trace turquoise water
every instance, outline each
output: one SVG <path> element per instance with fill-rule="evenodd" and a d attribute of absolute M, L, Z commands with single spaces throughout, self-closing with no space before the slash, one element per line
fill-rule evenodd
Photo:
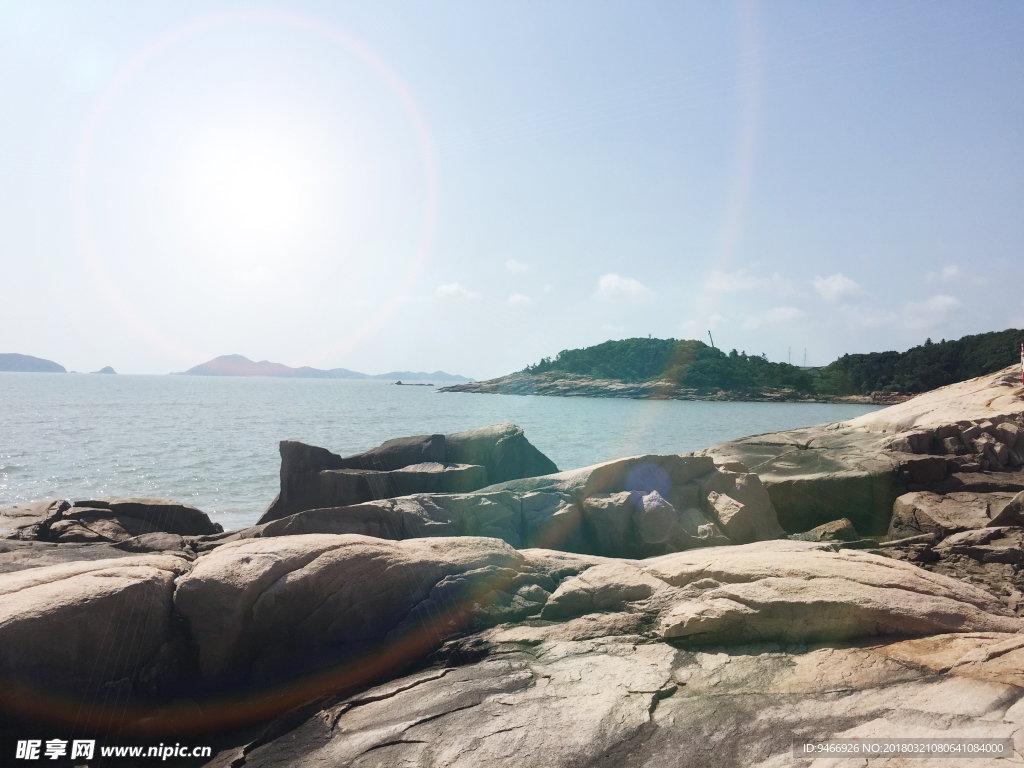
<path fill-rule="evenodd" d="M 873 406 L 846 405 L 653 401 L 439 393 L 432 387 L 397 387 L 381 381 L 61 374 L 0 373 L 0 507 L 35 499 L 144 496 L 168 498 L 196 505 L 229 530 L 253 524 L 279 488 L 278 440 L 295 438 L 345 455 L 365 450 L 393 437 L 418 434 L 449 433 L 505 420 L 522 426 L 529 440 L 565 470 L 638 453 L 680 453 L 738 437 L 850 418 L 877 409 Z"/>

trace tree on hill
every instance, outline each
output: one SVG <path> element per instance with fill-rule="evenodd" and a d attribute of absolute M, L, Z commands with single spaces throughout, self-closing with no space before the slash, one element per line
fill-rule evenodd
<path fill-rule="evenodd" d="M 919 393 L 1000 370 L 1018 361 L 1024 332 L 1017 329 L 967 336 L 957 340 L 934 342 L 930 340 L 903 353 L 891 352 L 845 355 L 822 369 L 814 383 L 816 392 L 823 395 L 865 395 L 875 391 Z"/>
<path fill-rule="evenodd" d="M 634 338 L 617 341 L 609 341 L 589 348 L 561 351 L 554 359 L 546 358 L 524 370 L 529 373 L 559 372 L 629 382 L 666 380 L 676 385 L 701 391 L 748 391 L 769 388 L 790 388 L 802 393 L 813 393 L 813 377 L 793 365 L 769 362 L 764 355 L 752 356 L 733 350 L 728 354 L 695 340 Z"/>

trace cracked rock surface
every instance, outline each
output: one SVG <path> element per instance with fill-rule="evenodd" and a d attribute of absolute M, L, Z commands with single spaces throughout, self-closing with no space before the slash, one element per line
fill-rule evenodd
<path fill-rule="evenodd" d="M 769 644 L 682 649 L 636 636 L 593 636 L 593 629 L 563 625 L 538 631 L 529 643 L 517 633 L 496 629 L 486 635 L 494 650 L 486 659 L 463 667 L 430 670 L 381 686 L 311 714 L 285 735 L 223 752 L 210 765 L 242 765 L 253 768 L 331 766 L 607 766 L 822 766 L 830 763 L 792 760 L 792 739 L 906 736 L 1014 738 L 1020 751 L 1024 711 L 1019 666 L 1024 657 L 1019 636 L 996 633 L 956 634 L 878 644 L 781 645 Z M 971 764 L 995 766 L 997 761 L 971 760 Z"/>

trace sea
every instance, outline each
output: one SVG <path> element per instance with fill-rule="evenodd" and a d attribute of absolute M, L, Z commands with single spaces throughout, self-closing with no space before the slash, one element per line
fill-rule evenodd
<path fill-rule="evenodd" d="M 20 373 L 0 373 L 0 507 L 49 498 L 81 499 L 137 497 L 169 498 L 199 507 L 229 530 L 253 525 L 279 490 L 279 440 L 300 440 L 345 455 L 364 451 L 390 438 L 421 434 L 450 433 L 506 421 L 520 425 L 530 441 L 564 471 L 638 453 L 683 453 L 739 437 L 842 420 L 876 410 L 877 406 L 844 404 L 653 401 L 437 392 L 439 386 L 400 386 L 384 381 L 220 377 Z"/>

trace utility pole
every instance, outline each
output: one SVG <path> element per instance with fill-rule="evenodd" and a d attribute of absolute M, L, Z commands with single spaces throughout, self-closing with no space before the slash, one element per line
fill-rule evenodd
<path fill-rule="evenodd" d="M 788 347 L 788 356 L 787 361 L 791 366 L 791 347 L 792 346 Z"/>
<path fill-rule="evenodd" d="M 714 341 L 713 343 L 713 338 L 711 334 L 710 329 L 708 332 L 709 338 L 711 341 L 711 347 L 714 348 L 715 348 Z"/>

